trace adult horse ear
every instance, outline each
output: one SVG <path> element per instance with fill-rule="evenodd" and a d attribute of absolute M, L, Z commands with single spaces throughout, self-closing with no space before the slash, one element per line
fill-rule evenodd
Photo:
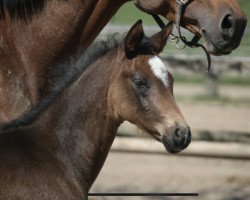
<path fill-rule="evenodd" d="M 159 32 L 152 36 L 150 39 L 153 46 L 153 52 L 157 54 L 158 54 L 162 51 L 166 44 L 170 34 L 172 33 L 173 26 L 173 22 L 169 22 L 162 31 Z"/>
<path fill-rule="evenodd" d="M 127 57 L 130 58 L 134 57 L 136 54 L 137 46 L 138 48 L 140 44 L 144 36 L 145 36 L 142 24 L 142 20 L 138 20 L 132 27 L 129 31 L 125 38 L 124 45 L 124 50 Z"/>

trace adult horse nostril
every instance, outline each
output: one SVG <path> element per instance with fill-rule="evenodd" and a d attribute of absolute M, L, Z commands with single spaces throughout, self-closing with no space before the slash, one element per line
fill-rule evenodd
<path fill-rule="evenodd" d="M 228 29 L 232 27 L 233 19 L 233 17 L 231 15 L 227 14 L 224 18 L 222 22 L 222 29 Z"/>
<path fill-rule="evenodd" d="M 221 29 L 224 39 L 227 40 L 231 39 L 235 30 L 235 22 L 234 17 L 230 14 L 226 14 L 223 18 L 221 22 Z"/>

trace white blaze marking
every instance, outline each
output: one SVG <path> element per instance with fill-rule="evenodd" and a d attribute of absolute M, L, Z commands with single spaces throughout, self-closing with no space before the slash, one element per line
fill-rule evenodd
<path fill-rule="evenodd" d="M 166 67 L 162 60 L 159 57 L 155 56 L 151 58 L 150 58 L 148 62 L 151 67 L 151 69 L 156 77 L 158 77 L 163 83 L 166 87 L 167 87 L 169 83 L 168 76 L 168 72 Z"/>

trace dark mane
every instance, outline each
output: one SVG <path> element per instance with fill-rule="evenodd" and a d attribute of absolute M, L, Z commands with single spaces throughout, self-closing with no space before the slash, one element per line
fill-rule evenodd
<path fill-rule="evenodd" d="M 47 0 L 0 0 L 0 16 L 3 17 L 4 17 L 6 13 L 10 13 L 8 14 L 12 17 L 10 18 L 26 19 L 32 17 L 33 15 L 38 14 L 43 10 L 47 3 Z"/>
<path fill-rule="evenodd" d="M 88 50 L 81 54 L 82 50 L 79 50 L 76 54 L 65 59 L 64 63 L 58 65 L 53 69 L 60 69 L 55 71 L 57 75 L 58 79 L 54 82 L 49 95 L 43 99 L 35 106 L 30 110 L 19 117 L 9 122 L 0 125 L 0 132 L 7 131 L 5 130 L 26 126 L 30 124 L 45 111 L 62 92 L 72 83 L 79 78 L 88 67 L 94 62 L 104 55 L 109 51 L 117 47 L 118 47 L 118 43 L 113 37 L 109 37 L 111 38 L 106 41 L 101 41 L 97 42 L 90 46 Z"/>

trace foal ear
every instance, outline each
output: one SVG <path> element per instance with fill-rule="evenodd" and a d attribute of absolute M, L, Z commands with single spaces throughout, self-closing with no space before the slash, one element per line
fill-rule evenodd
<path fill-rule="evenodd" d="M 166 44 L 170 34 L 172 33 L 173 23 L 174 22 L 169 22 L 162 31 L 159 32 L 152 36 L 150 39 L 153 46 L 153 52 L 157 54 L 158 54 L 162 51 Z"/>
<path fill-rule="evenodd" d="M 133 57 L 136 53 L 137 48 L 140 44 L 145 34 L 144 33 L 143 27 L 142 24 L 142 20 L 138 20 L 132 27 L 129 31 L 125 38 L 124 45 L 124 50 L 127 57 L 129 58 Z"/>

